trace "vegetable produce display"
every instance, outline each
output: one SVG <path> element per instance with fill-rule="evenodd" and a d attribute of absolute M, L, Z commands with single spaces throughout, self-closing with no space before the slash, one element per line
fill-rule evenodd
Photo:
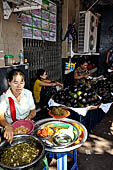
<path fill-rule="evenodd" d="M 5 165 L 9 166 L 13 166 L 13 167 L 25 165 L 30 163 L 37 158 L 39 153 L 39 149 L 34 145 L 36 144 L 20 143 L 18 144 L 17 144 L 14 146 L 9 147 L 1 156 L 1 158 L 0 162 Z"/>
<path fill-rule="evenodd" d="M 59 91 L 53 96 L 53 100 L 57 103 L 64 105 L 68 107 L 79 108 L 87 107 L 93 105 L 91 106 L 96 106 L 100 104 L 101 103 L 111 103 L 113 100 L 113 94 L 112 96 L 113 88 L 113 80 L 107 79 L 102 79 L 97 81 L 87 80 L 85 84 L 80 84 L 63 89 Z"/>
<path fill-rule="evenodd" d="M 112 96 L 113 88 L 113 81 L 112 83 L 113 79 L 112 81 L 108 79 L 104 79 L 106 80 L 101 80 L 93 84 L 93 87 L 98 95 L 101 97 L 101 102 L 105 104 L 105 103 L 109 103 L 113 102 L 113 94 Z"/>

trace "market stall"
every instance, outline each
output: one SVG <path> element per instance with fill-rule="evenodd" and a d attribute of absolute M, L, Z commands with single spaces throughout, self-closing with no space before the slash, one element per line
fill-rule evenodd
<path fill-rule="evenodd" d="M 74 162 L 72 168 L 70 169 L 78 169 L 77 166 L 77 148 L 83 145 L 87 138 L 87 131 L 83 124 L 80 123 L 74 120 L 65 118 L 61 119 L 49 118 L 48 119 L 44 119 L 36 122 L 34 125 L 32 121 L 24 120 L 20 120 L 13 123 L 12 126 L 14 129 L 14 138 L 12 143 L 10 143 L 6 140 L 3 139 L 3 140 L 0 145 L 0 165 L 1 169 L 20 170 L 28 169 L 35 170 L 39 170 L 43 169 L 45 164 L 43 166 L 44 157 L 45 153 L 50 158 L 57 156 L 57 169 L 60 170 L 67 170 L 67 158 L 68 156 L 72 158 Z M 49 131 L 45 132 L 46 129 L 49 129 L 53 131 L 53 134 L 50 134 Z M 12 154 L 13 151 L 13 156 Z"/>
<path fill-rule="evenodd" d="M 109 110 L 112 105 L 113 97 L 113 85 L 111 77 L 109 78 L 105 78 L 102 76 L 98 77 L 93 77 L 95 78 L 89 77 L 85 84 L 80 84 L 76 86 L 71 86 L 62 90 L 58 91 L 49 101 L 49 107 L 62 105 L 68 108 L 71 112 L 70 118 L 77 120 L 83 123 L 86 127 L 89 132 L 95 127 L 97 123 L 98 123 L 102 120 L 104 116 Z"/>

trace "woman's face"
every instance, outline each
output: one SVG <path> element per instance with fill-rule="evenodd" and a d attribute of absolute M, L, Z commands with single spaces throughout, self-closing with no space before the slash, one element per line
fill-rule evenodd
<path fill-rule="evenodd" d="M 42 80 L 46 80 L 47 78 L 47 73 L 45 71 L 44 74 L 40 76 Z"/>
<path fill-rule="evenodd" d="M 81 68 L 84 70 L 86 70 L 88 65 L 88 63 L 86 61 L 82 66 L 81 64 Z"/>
<path fill-rule="evenodd" d="M 13 75 L 13 80 L 10 82 L 9 83 L 12 93 L 17 96 L 18 95 L 20 95 L 25 85 L 25 82 L 23 76 L 19 75 L 15 75 L 14 77 Z"/>

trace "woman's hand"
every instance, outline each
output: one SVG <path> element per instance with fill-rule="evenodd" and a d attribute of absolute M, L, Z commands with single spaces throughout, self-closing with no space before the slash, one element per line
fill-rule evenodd
<path fill-rule="evenodd" d="M 62 88 L 63 86 L 64 85 L 56 81 L 55 83 L 51 83 L 52 86 L 58 86 Z"/>
<path fill-rule="evenodd" d="M 89 74 L 84 74 L 84 78 L 88 78 Z"/>
<path fill-rule="evenodd" d="M 14 130 L 12 126 L 10 125 L 6 125 L 5 127 L 4 138 L 8 140 L 9 143 L 10 141 L 10 144 L 13 140 L 13 130 Z"/>
<path fill-rule="evenodd" d="M 57 83 L 57 87 L 58 86 L 62 88 L 63 88 L 63 84 L 62 84 L 58 82 L 55 83 Z"/>

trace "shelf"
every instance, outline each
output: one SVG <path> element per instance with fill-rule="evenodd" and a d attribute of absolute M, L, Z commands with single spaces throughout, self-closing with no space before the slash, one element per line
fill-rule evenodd
<path fill-rule="evenodd" d="M 93 53 L 89 52 L 91 53 L 74 53 L 74 55 L 81 55 L 79 56 L 86 55 L 84 56 L 89 55 L 100 55 L 100 53 Z"/>

